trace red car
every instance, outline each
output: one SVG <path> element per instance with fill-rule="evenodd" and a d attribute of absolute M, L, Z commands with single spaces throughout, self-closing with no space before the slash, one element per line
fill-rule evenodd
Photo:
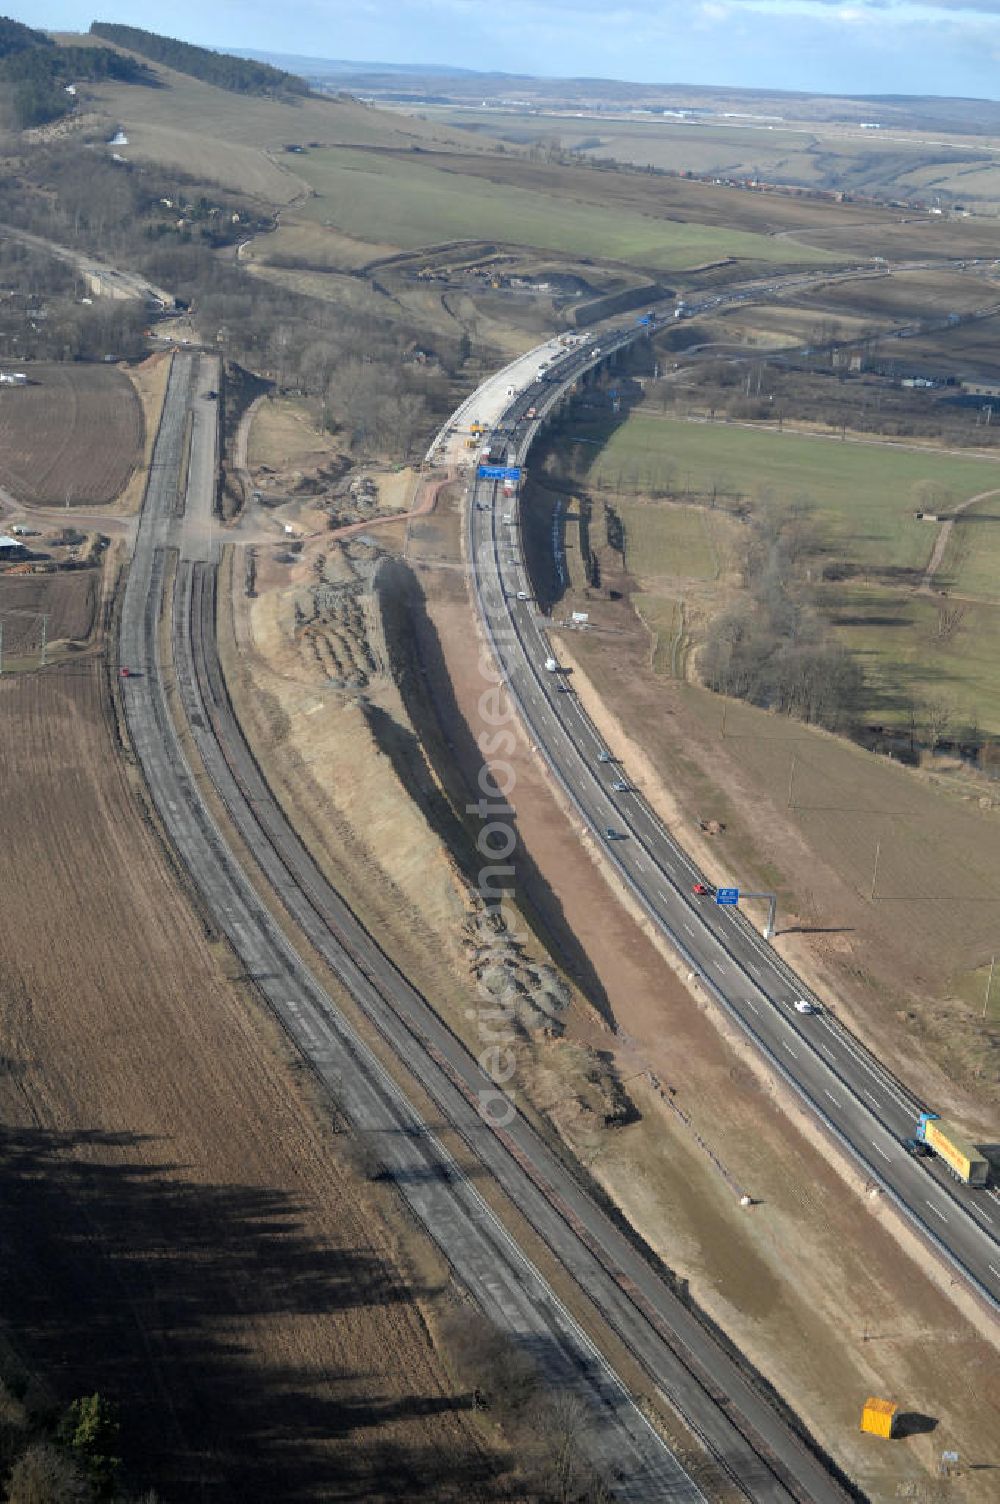
<path fill-rule="evenodd" d="M 703 882 L 695 882 L 692 887 L 692 892 L 698 896 L 711 896 L 715 893 L 715 889 L 713 885 Z"/>

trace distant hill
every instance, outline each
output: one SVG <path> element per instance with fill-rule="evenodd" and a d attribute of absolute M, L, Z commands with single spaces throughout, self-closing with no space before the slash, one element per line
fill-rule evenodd
<path fill-rule="evenodd" d="M 257 96 L 280 95 L 307 95 L 310 87 L 303 78 L 261 62 L 227 53 L 221 53 L 165 36 L 122 24 L 94 21 L 90 28 L 91 34 L 170 68 L 231 92 Z"/>
<path fill-rule="evenodd" d="M 365 74 L 388 75 L 425 75 L 431 71 L 436 76 L 475 78 L 480 76 L 476 70 L 448 65 L 436 65 L 429 70 L 426 65 L 376 62 L 323 58 L 297 54 L 284 54 L 261 50 L 228 47 L 222 50 L 238 57 L 263 61 L 308 78 L 332 78 Z"/>
<path fill-rule="evenodd" d="M 147 74 L 142 64 L 105 48 L 82 46 L 58 47 L 49 36 L 7 17 L 0 17 L 0 120 L 10 128 L 23 129 L 52 121 L 68 113 L 74 106 L 74 96 L 66 88 L 86 81 L 111 80 L 122 82 L 141 82 Z"/>
<path fill-rule="evenodd" d="M 529 110 L 588 110 L 595 113 L 640 110 L 654 113 L 681 110 L 694 117 L 759 118 L 770 121 L 804 121 L 818 124 L 872 122 L 907 130 L 931 129 L 977 135 L 1000 132 L 1000 101 L 930 96 L 884 95 L 855 96 L 661 82 L 638 83 L 604 78 L 562 78 L 475 70 L 439 65 L 423 65 L 295 57 L 295 70 L 325 86 L 392 102 L 452 104 L 462 106 L 516 103 Z M 292 59 L 262 51 L 250 53 L 234 49 L 239 54 L 292 65 Z"/>

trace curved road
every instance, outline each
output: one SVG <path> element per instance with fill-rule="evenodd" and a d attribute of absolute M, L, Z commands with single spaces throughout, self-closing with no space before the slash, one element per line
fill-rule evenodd
<path fill-rule="evenodd" d="M 109 265 L 88 253 L 44 238 L 17 227 L 0 223 L 0 238 L 7 238 L 68 264 L 82 277 L 89 279 L 96 296 L 138 300 L 147 304 L 156 304 L 165 309 L 174 307 L 175 299 L 173 294 L 138 275 Z M 98 283 L 102 291 L 95 291 Z"/>
<path fill-rule="evenodd" d="M 472 1057 L 387 959 L 315 867 L 277 806 L 239 730 L 221 678 L 214 633 L 216 574 L 204 456 L 192 452 L 187 498 L 178 497 L 184 413 L 194 407 L 193 446 L 215 445 L 215 410 L 203 396 L 217 381 L 212 360 L 176 357 L 124 601 L 120 632 L 121 661 L 131 672 L 121 685 L 130 735 L 158 812 L 212 917 L 266 1000 L 356 1127 L 371 1137 L 390 1176 L 488 1317 L 533 1352 L 551 1386 L 578 1394 L 588 1409 L 586 1448 L 618 1498 L 699 1502 L 702 1493 L 642 1416 L 620 1381 L 302 961 L 235 857 L 204 799 L 170 711 L 171 694 L 160 629 L 173 571 L 173 659 L 181 708 L 206 771 L 274 893 L 386 1040 L 524 1215 L 746 1498 L 782 1504 L 792 1499 L 842 1504 L 844 1496 L 831 1474 L 749 1375 L 717 1342 L 520 1116 L 499 1132 L 478 1111 L 477 1092 L 491 1084 Z"/>
<path fill-rule="evenodd" d="M 993 1191 L 968 1189 L 951 1179 L 938 1161 L 912 1159 L 901 1143 L 914 1132 L 921 1105 L 810 993 L 802 982 L 738 911 L 692 896 L 692 884 L 701 874 L 636 789 L 613 790 L 613 781 L 628 781 L 620 765 L 598 761 L 606 746 L 561 674 L 545 672 L 544 663 L 553 651 L 531 592 L 517 527 L 505 524 L 502 517 L 516 513 L 517 502 L 502 496 L 499 481 L 476 477 L 469 491 L 467 544 L 480 614 L 509 686 L 532 737 L 565 792 L 642 907 L 701 981 L 831 1132 L 947 1260 L 959 1269 L 994 1315 L 1000 1308 L 1000 1200 Z M 543 421 L 584 371 L 599 365 L 646 331 L 632 326 L 599 336 L 591 347 L 557 359 L 545 376 L 509 401 L 490 435 L 492 465 L 499 447 L 509 464 L 521 464 Z M 793 1008 L 797 998 L 817 1004 L 817 1013 L 804 1015 Z M 538 416 L 529 422 L 524 416 L 533 406 Z"/>

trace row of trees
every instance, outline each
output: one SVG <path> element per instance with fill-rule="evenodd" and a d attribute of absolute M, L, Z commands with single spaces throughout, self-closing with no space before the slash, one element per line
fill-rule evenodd
<path fill-rule="evenodd" d="M 25 300 L 40 301 L 47 297 L 74 296 L 79 281 L 73 270 L 64 262 L 6 237 L 0 237 L 0 293 L 6 296 L 19 295 Z"/>
<path fill-rule="evenodd" d="M 157 1496 L 150 1491 L 138 1498 L 121 1492 L 120 1423 L 114 1406 L 97 1392 L 73 1401 L 61 1416 L 29 1403 L 20 1393 L 25 1386 L 0 1378 L 0 1473 L 6 1478 L 5 1504 L 131 1504 L 157 1504 Z"/>
<path fill-rule="evenodd" d="M 830 365 L 830 354 L 817 347 L 823 338 L 836 338 L 836 324 L 823 321 L 807 333 L 815 354 L 788 364 L 763 357 L 758 365 L 711 360 L 687 368 L 683 385 L 662 378 L 648 390 L 647 400 L 662 412 L 680 415 L 696 413 L 743 422 L 820 422 L 832 431 L 870 433 L 890 437 L 921 435 L 963 444 L 1000 444 L 1000 431 L 981 421 L 979 407 L 957 400 L 957 388 L 946 391 L 904 388 L 883 369 L 856 373 Z M 697 343 L 710 337 L 703 327 L 693 322 L 669 329 L 660 337 L 667 357 L 688 342 Z M 903 365 L 899 373 L 904 376 L 911 367 Z"/>
<path fill-rule="evenodd" d="M 19 299 L 0 300 L 0 357 L 6 362 L 41 360 L 91 360 L 140 358 L 146 351 L 145 329 L 148 315 L 137 302 L 96 299 L 90 307 L 74 301 L 60 300 L 49 305 L 43 320 Z"/>
<path fill-rule="evenodd" d="M 742 577 L 747 596 L 712 622 L 698 661 L 703 680 L 712 690 L 834 730 L 849 732 L 862 705 L 865 688 L 864 674 L 855 658 L 829 638 L 826 627 L 803 599 L 802 563 L 818 551 L 818 539 L 802 509 L 768 506 L 752 521 L 744 556 Z"/>
<path fill-rule="evenodd" d="M 455 1312 L 446 1326 L 443 1338 L 453 1354 L 461 1378 L 472 1390 L 474 1405 L 486 1411 L 499 1423 L 515 1464 L 509 1480 L 511 1495 L 533 1504 L 610 1504 L 611 1494 L 587 1461 L 584 1446 L 590 1414 L 575 1395 L 549 1386 L 530 1354 L 468 1307 Z"/>

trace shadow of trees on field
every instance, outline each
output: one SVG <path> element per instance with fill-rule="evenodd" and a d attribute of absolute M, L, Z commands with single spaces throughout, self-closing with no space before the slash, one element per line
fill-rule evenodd
<path fill-rule="evenodd" d="M 831 618 L 834 625 L 841 627 L 855 626 L 860 627 L 876 627 L 883 626 L 891 628 L 907 627 L 912 628 L 916 624 L 911 620 L 907 620 L 899 616 L 875 612 L 865 613 L 855 613 L 834 613 Z"/>
<path fill-rule="evenodd" d="M 530 591 L 543 613 L 548 614 L 564 599 L 570 584 L 568 554 L 580 551 L 584 544 L 579 517 L 567 517 L 565 507 L 573 493 L 568 489 L 560 489 L 560 480 L 547 474 L 542 485 L 530 479 L 521 493 L 520 530 Z M 561 551 L 561 559 L 557 559 L 556 548 Z M 565 564 L 565 573 L 561 572 L 561 564 Z"/>
<path fill-rule="evenodd" d="M 334 1342 L 314 1347 L 315 1364 L 300 1370 L 266 1358 L 282 1351 L 282 1324 L 292 1331 L 297 1318 L 403 1303 L 409 1298 L 393 1271 L 369 1247 L 331 1249 L 304 1234 L 296 1202 L 283 1191 L 255 1186 L 198 1184 L 178 1178 L 181 1165 L 137 1163 L 140 1138 L 127 1134 L 0 1131 L 0 1283 L 2 1311 L 16 1349 L 62 1406 L 78 1395 L 98 1390 L 120 1407 L 126 1472 L 137 1487 L 156 1487 L 166 1500 L 265 1501 L 488 1498 L 497 1463 L 483 1450 L 461 1447 L 450 1429 L 451 1446 L 410 1446 L 393 1438 L 391 1423 L 466 1407 L 465 1399 L 410 1390 L 384 1395 L 368 1372 L 333 1367 Z M 256 1323 L 264 1339 L 251 1350 L 242 1337 Z"/>
<path fill-rule="evenodd" d="M 854 932 L 853 927 L 845 926 L 828 926 L 801 924 L 782 925 L 781 934 L 845 934 Z"/>

